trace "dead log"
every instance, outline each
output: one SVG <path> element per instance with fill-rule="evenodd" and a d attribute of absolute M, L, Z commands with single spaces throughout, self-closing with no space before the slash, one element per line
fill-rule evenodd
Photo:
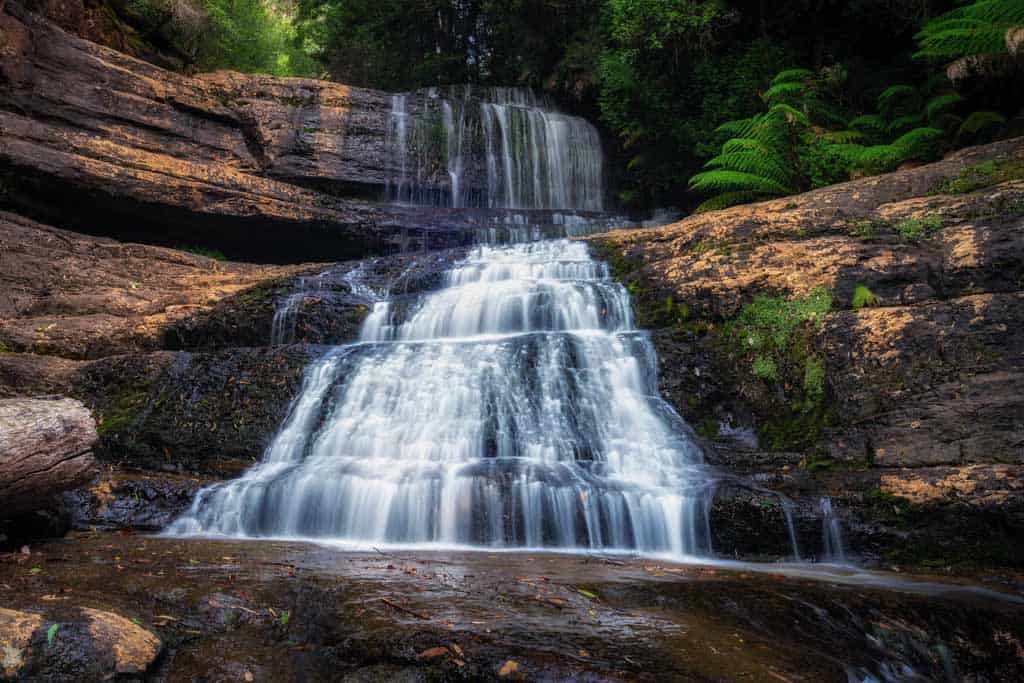
<path fill-rule="evenodd" d="M 0 399 L 0 516 L 9 518 L 45 507 L 56 494 L 89 481 L 94 473 L 96 464 L 91 450 L 98 439 L 94 421 L 88 409 L 78 401 L 66 398 L 52 399 Z"/>

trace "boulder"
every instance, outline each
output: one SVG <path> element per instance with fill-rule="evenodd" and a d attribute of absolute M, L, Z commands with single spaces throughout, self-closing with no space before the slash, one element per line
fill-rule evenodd
<path fill-rule="evenodd" d="M 162 650 L 162 642 L 154 633 L 118 613 L 83 607 L 72 611 L 51 615 L 44 615 L 23 611 L 0 608 L 0 672 L 5 680 L 86 680 L 95 681 L 126 677 L 140 678 L 147 672 Z"/>

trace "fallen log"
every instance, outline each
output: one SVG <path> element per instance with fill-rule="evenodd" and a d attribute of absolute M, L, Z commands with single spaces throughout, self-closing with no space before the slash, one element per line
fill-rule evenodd
<path fill-rule="evenodd" d="M 94 421 L 88 409 L 78 401 L 66 398 L 48 399 L 19 399 L 0 399 L 0 517 L 10 518 L 45 507 L 56 494 L 88 482 L 94 473 L 95 465 L 92 449 L 98 438 Z"/>

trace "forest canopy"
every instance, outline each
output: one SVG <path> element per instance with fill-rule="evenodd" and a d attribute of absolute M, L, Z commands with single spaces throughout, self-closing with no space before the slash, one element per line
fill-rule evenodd
<path fill-rule="evenodd" d="M 464 83 L 528 86 L 549 93 L 570 110 L 599 122 L 609 149 L 612 188 L 625 209 L 673 204 L 686 208 L 712 198 L 705 208 L 794 192 L 936 156 L 950 147 L 981 141 L 1016 130 L 1023 100 L 1019 48 L 1024 39 L 1024 3 L 1019 0 L 786 0 L 148 0 L 130 0 L 142 10 L 172 18 L 160 25 L 165 37 L 183 47 L 197 69 L 229 68 L 286 75 L 321 76 L 349 84 L 391 90 Z M 745 120 L 770 140 L 757 150 L 738 133 Z"/>

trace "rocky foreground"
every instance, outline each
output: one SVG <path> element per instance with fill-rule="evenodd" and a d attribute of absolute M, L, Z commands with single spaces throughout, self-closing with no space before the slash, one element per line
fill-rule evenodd
<path fill-rule="evenodd" d="M 745 568 L 681 565 L 650 560 L 558 555 L 380 552 L 354 553 L 296 543 L 193 540 L 98 534 L 75 536 L 0 558 L 0 644 L 6 649 L 0 675 L 27 680 L 91 680 L 149 672 L 148 680 L 287 681 L 565 680 L 580 681 L 676 680 L 809 681 L 869 680 L 895 670 L 910 680 L 1017 681 L 1024 675 L 1024 610 L 1019 593 L 848 571 L 821 574 L 778 566 L 770 574 Z"/>

